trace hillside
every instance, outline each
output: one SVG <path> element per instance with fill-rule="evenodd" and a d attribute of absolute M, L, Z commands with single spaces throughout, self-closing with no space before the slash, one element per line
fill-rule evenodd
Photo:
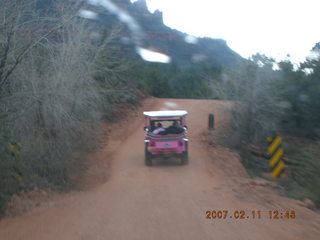
<path fill-rule="evenodd" d="M 143 34 L 142 39 L 144 47 L 163 53 L 171 57 L 172 61 L 181 64 L 191 64 L 204 62 L 207 64 L 215 64 L 223 67 L 227 67 L 236 65 L 244 60 L 241 56 L 228 47 L 226 41 L 222 39 L 202 38 L 194 38 L 185 33 L 170 28 L 163 23 L 163 13 L 157 10 L 153 13 L 149 12 L 145 0 L 140 0 L 136 2 L 132 3 L 128 0 L 119 0 L 114 2 L 122 9 L 129 13 L 138 23 L 142 29 Z M 109 26 L 117 23 L 116 16 L 106 11 L 100 13 L 101 22 Z M 123 35 L 130 35 L 127 31 Z"/>

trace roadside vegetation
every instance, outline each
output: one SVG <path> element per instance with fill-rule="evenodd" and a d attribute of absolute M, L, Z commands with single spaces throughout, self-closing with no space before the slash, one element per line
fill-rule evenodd
<path fill-rule="evenodd" d="M 298 66 L 288 61 L 277 62 L 273 59 L 261 54 L 252 55 L 251 61 L 234 69 L 225 70 L 220 79 L 212 79 L 213 94 L 220 99 L 231 100 L 236 102 L 231 110 L 232 126 L 220 141 L 224 144 L 239 150 L 242 156 L 243 163 L 251 174 L 260 176 L 269 171 L 268 161 L 251 154 L 253 147 L 261 152 L 267 153 L 267 143 L 266 138 L 278 135 L 284 138 L 283 148 L 285 152 L 285 156 L 288 160 L 287 167 L 287 180 L 281 182 L 289 196 L 300 199 L 308 198 L 315 202 L 320 207 L 320 161 L 319 157 L 320 119 L 320 80 L 320 46 L 318 42 L 311 51 L 313 57 Z"/>
<path fill-rule="evenodd" d="M 78 17 L 79 5 L 75 2 L 56 1 L 45 8 L 39 8 L 37 1 L 27 0 L 1 0 L 0 5 L 0 165 L 0 210 L 8 199 L 13 194 L 23 190 L 31 190 L 35 188 L 47 188 L 64 189 L 69 187 L 71 183 L 69 176 L 70 170 L 77 166 L 81 155 L 95 144 L 95 133 L 99 128 L 101 119 L 110 117 L 116 104 L 122 102 L 135 101 L 137 91 L 128 87 L 125 78 L 117 81 L 126 64 L 119 55 L 113 44 L 121 29 L 121 25 L 111 28 L 108 32 L 95 29 L 100 35 L 99 40 L 93 40 L 89 30 L 93 27 L 91 21 Z"/>
<path fill-rule="evenodd" d="M 208 76 L 220 76 L 221 70 L 220 66 L 213 65 L 199 64 L 193 66 L 185 65 L 180 65 L 175 63 L 167 64 L 139 62 L 131 69 L 130 74 L 138 84 L 139 89 L 142 89 L 150 95 L 157 97 L 182 98 L 202 99 L 207 98 L 212 98 L 212 89 L 208 80 Z"/>

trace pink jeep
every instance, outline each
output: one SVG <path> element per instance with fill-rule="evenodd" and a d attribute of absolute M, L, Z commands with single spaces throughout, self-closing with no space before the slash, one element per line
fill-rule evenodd
<path fill-rule="evenodd" d="M 145 164 L 151 167 L 152 163 L 152 159 L 156 157 L 166 156 L 170 156 L 174 155 L 179 157 L 182 165 L 188 163 L 188 140 L 186 137 L 186 119 L 187 111 L 181 110 L 175 111 L 151 111 L 143 113 L 145 118 L 145 125 L 144 130 L 146 131 L 145 142 Z"/>

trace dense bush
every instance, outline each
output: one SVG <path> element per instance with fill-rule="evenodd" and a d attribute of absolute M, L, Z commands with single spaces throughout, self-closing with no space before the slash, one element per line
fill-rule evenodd
<path fill-rule="evenodd" d="M 1 34 L 0 41 L 0 167 L 0 207 L 10 195 L 20 190 L 31 189 L 37 187 L 65 187 L 69 185 L 69 171 L 74 167 L 77 156 L 94 142 L 95 133 L 99 128 L 100 120 L 111 112 L 113 103 L 130 100 L 129 95 L 134 96 L 134 92 L 128 90 L 127 83 L 119 84 L 118 75 L 125 67 L 125 63 L 119 58 L 115 58 L 117 52 L 112 46 L 112 42 L 118 35 L 119 29 L 111 29 L 107 34 L 102 32 L 100 41 L 94 41 L 90 36 L 91 22 L 78 17 L 79 6 L 74 3 L 66 3 L 54 5 L 56 9 L 50 9 L 52 13 L 44 17 L 37 9 L 33 1 L 8 0 L 1 1 L 0 16 L 7 16 L 0 27 Z M 8 147 L 11 142 L 21 142 L 21 153 L 12 155 Z"/>
<path fill-rule="evenodd" d="M 293 158 L 293 161 L 296 163 L 290 167 L 292 180 L 285 186 L 288 191 L 289 196 L 303 200 L 304 198 L 308 198 L 314 201 L 317 206 L 320 206 L 320 183 L 319 178 L 320 166 L 320 162 L 318 157 L 319 153 L 319 150 L 313 148 L 320 148 L 319 142 L 316 147 L 312 148 L 304 148 L 300 150 L 298 155 Z"/>
<path fill-rule="evenodd" d="M 138 83 L 138 87 L 144 90 L 151 95 L 157 97 L 182 98 L 212 98 L 212 92 L 210 87 L 209 76 L 220 76 L 221 68 L 218 66 L 208 66 L 204 64 L 199 64 L 194 66 L 184 65 L 179 65 L 175 63 L 166 64 L 154 63 L 139 62 L 130 72 L 132 78 Z"/>
<path fill-rule="evenodd" d="M 232 129 L 227 136 L 228 140 L 232 139 L 232 146 L 237 148 L 242 154 L 242 159 L 249 172 L 255 175 L 269 170 L 266 162 L 257 161 L 256 157 L 249 154 L 251 144 L 257 145 L 266 150 L 266 137 L 278 135 L 290 135 L 302 138 L 308 137 L 311 143 L 320 136 L 320 103 L 320 70 L 320 58 L 319 43 L 313 48 L 315 58 L 307 60 L 296 69 L 292 63 L 288 61 L 277 62 L 263 55 L 258 54 L 252 57 L 252 62 L 241 65 L 237 68 L 230 70 L 225 70 L 220 80 L 211 81 L 214 95 L 220 98 L 234 101 L 234 106 L 231 110 L 232 122 Z M 305 197 L 312 199 L 319 205 L 320 201 L 319 180 L 319 160 L 316 156 L 318 151 L 304 149 L 299 153 L 286 152 L 286 155 L 296 164 L 286 166 L 291 170 L 290 181 L 284 182 L 289 195 L 301 199 Z M 274 64 L 278 64 L 279 70 L 272 69 Z M 286 143 L 291 148 L 298 147 L 291 143 Z"/>
<path fill-rule="evenodd" d="M 279 98 L 286 103 L 287 106 L 281 118 L 284 124 L 283 125 L 287 131 L 310 137 L 320 137 L 320 111 L 319 113 L 320 105 L 320 97 L 319 93 L 320 89 L 320 82 L 319 80 L 320 74 L 318 70 L 320 63 L 319 59 L 317 60 L 307 61 L 296 71 L 293 70 L 293 65 L 289 62 L 280 62 L 280 67 L 282 75 L 281 80 L 276 84 L 277 88 L 281 89 Z M 306 67 L 311 73 L 309 74 L 305 74 Z"/>
<path fill-rule="evenodd" d="M 211 81 L 214 96 L 216 98 L 234 101 L 234 106 L 231 110 L 232 122 L 232 139 L 234 147 L 241 147 L 244 151 L 243 146 L 247 146 L 250 144 L 259 144 L 265 141 L 266 137 L 271 135 L 279 129 L 279 114 L 281 110 L 278 105 L 277 92 L 273 87 L 273 85 L 278 79 L 276 75 L 272 75 L 273 73 L 272 69 L 268 66 L 260 67 L 251 62 L 237 66 L 238 68 L 224 70 L 221 79 L 213 79 L 216 81 Z"/>

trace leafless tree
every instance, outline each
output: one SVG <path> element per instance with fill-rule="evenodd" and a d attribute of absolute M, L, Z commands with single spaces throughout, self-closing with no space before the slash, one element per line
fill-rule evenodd
<path fill-rule="evenodd" d="M 212 87 L 216 97 L 221 99 L 234 101 L 234 105 L 230 110 L 233 128 L 228 137 L 232 139 L 234 144 L 238 147 L 244 148 L 250 144 L 261 144 L 265 141 L 265 137 L 270 136 L 276 132 L 278 128 L 278 124 L 277 122 L 279 111 L 277 100 L 276 88 L 274 86 L 275 77 L 272 73 L 272 69 L 267 67 L 260 67 L 252 63 L 248 63 L 231 70 L 230 69 L 224 72 L 220 81 L 212 81 Z"/>
<path fill-rule="evenodd" d="M 118 37 L 121 27 L 109 30 L 107 34 L 102 33 L 99 41 L 92 39 L 91 22 L 78 16 L 79 5 L 65 6 L 73 2 L 58 5 L 54 15 L 43 16 L 36 12 L 33 1 L 13 0 L 15 1 L 4 0 L 0 2 L 2 20 L 1 24 L 0 51 L 0 100 L 1 144 L 4 146 L 9 140 L 21 141 L 23 150 L 17 167 L 23 176 L 23 182 L 27 184 L 34 183 L 34 179 L 40 179 L 45 182 L 53 182 L 59 184 L 67 177 L 68 170 L 74 163 L 77 150 L 82 149 L 94 142 L 95 132 L 98 128 L 103 110 L 103 106 L 110 104 L 104 101 L 107 94 L 111 94 L 118 90 L 108 83 L 108 76 L 115 75 L 111 62 L 103 64 L 98 61 L 118 61 L 110 56 L 113 52 L 110 48 L 112 41 Z M 100 85 L 93 77 L 99 72 L 104 73 L 106 77 L 106 81 Z M 3 158 L 0 151 L 0 166 L 8 166 L 14 161 Z M 123 67 L 120 61 L 118 70 L 120 72 Z M 5 116 L 5 121 L 1 116 Z"/>

